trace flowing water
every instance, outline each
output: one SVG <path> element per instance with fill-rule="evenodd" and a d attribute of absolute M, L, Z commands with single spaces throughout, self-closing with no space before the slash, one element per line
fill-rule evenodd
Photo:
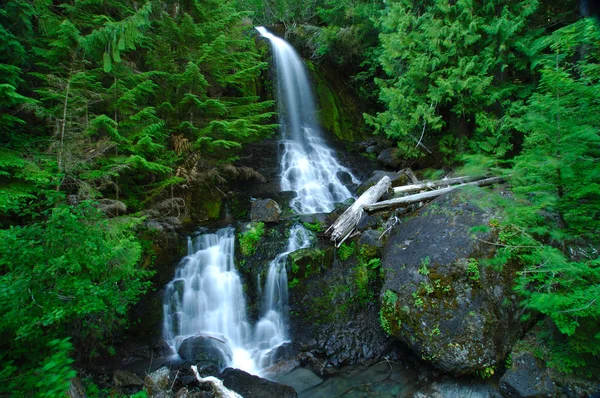
<path fill-rule="evenodd" d="M 351 193 L 341 181 L 339 176 L 348 174 L 354 184 L 361 183 L 349 170 L 338 162 L 334 152 L 325 143 L 318 123 L 316 109 L 310 83 L 302 60 L 293 48 L 284 40 L 271 34 L 263 27 L 257 27 L 260 34 L 272 43 L 277 77 L 277 101 L 279 109 L 279 121 L 281 128 L 281 190 L 286 191 L 294 191 L 298 194 L 289 204 L 299 214 L 306 214 L 332 211 L 336 203 L 340 203 L 351 197 Z"/>
<path fill-rule="evenodd" d="M 262 300 L 260 318 L 253 328 L 248 321 L 241 280 L 234 264 L 235 233 L 232 226 L 188 240 L 188 254 L 182 261 L 173 280 L 167 285 L 165 293 L 163 335 L 175 354 L 185 339 L 200 334 L 212 336 L 226 343 L 231 350 L 232 358 L 228 365 L 256 374 L 271 364 L 275 348 L 288 341 L 288 286 L 286 266 L 287 257 L 291 252 L 311 246 L 311 234 L 298 223 L 291 230 L 286 250 L 270 262 L 264 290 L 260 289 L 260 278 L 258 284 Z M 294 191 L 298 194 L 289 205 L 298 213 L 303 214 L 332 211 L 336 203 L 342 202 L 352 196 L 339 177 L 346 173 L 354 183 L 360 183 L 348 169 L 339 164 L 334 153 L 324 142 L 316 118 L 315 106 L 307 76 L 302 61 L 288 43 L 272 35 L 263 28 L 256 29 L 273 44 L 277 74 L 278 99 L 282 139 L 281 168 L 281 186 L 283 191 Z"/>
<path fill-rule="evenodd" d="M 275 348 L 288 341 L 287 319 L 288 315 L 288 289 L 286 263 L 289 253 L 310 246 L 312 235 L 302 226 L 298 224 L 291 229 L 286 250 L 275 258 L 269 265 L 261 316 L 253 330 L 247 319 L 246 306 L 240 277 L 234 266 L 234 244 L 235 236 L 233 228 L 225 228 L 214 233 L 201 235 L 194 239 L 188 239 L 188 254 L 182 261 L 173 280 L 167 285 L 165 293 L 163 334 L 171 349 L 176 353 L 185 339 L 200 334 L 213 336 L 227 343 L 232 352 L 232 361 L 228 365 L 257 374 L 264 368 L 272 364 L 271 356 Z"/>

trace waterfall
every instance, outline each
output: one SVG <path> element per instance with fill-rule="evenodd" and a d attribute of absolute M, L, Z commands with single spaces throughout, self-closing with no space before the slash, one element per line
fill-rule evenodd
<path fill-rule="evenodd" d="M 302 225 L 296 224 L 291 228 L 286 250 L 270 262 L 265 286 L 262 290 L 258 276 L 258 292 L 262 297 L 260 318 L 253 329 L 248 321 L 241 279 L 234 265 L 235 232 L 232 227 L 221 229 L 214 233 L 203 234 L 194 239 L 188 238 L 188 254 L 182 261 L 173 279 L 165 289 L 163 336 L 175 354 L 184 340 L 199 334 L 212 336 L 226 343 L 231 350 L 231 360 L 226 364 L 256 374 L 271 364 L 276 348 L 288 341 L 288 287 L 286 263 L 289 254 L 299 249 L 310 247 L 311 235 Z M 339 177 L 346 172 L 354 183 L 360 183 L 349 170 L 338 163 L 334 153 L 324 142 L 316 118 L 315 106 L 308 79 L 301 60 L 290 45 L 283 40 L 272 35 L 261 27 L 258 31 L 273 43 L 278 79 L 278 96 L 281 130 L 281 188 L 298 193 L 289 205 L 299 214 L 330 212 L 336 203 L 342 202 L 352 196 Z"/>
<path fill-rule="evenodd" d="M 173 280 L 167 286 L 165 292 L 163 334 L 168 344 L 175 353 L 185 339 L 200 334 L 213 336 L 227 343 L 232 352 L 232 361 L 227 365 L 255 373 L 272 364 L 271 357 L 275 348 L 288 341 L 287 319 L 288 315 L 288 289 L 286 263 L 288 255 L 293 251 L 310 246 L 310 234 L 302 225 L 296 224 L 291 228 L 286 250 L 269 263 L 269 267 L 260 318 L 253 331 L 248 321 L 241 279 L 234 266 L 234 232 L 232 227 L 221 229 L 215 233 L 200 235 L 195 240 L 188 239 L 188 255 L 182 260 Z"/>
<path fill-rule="evenodd" d="M 296 250 L 309 247 L 311 243 L 310 234 L 303 226 L 297 224 L 291 229 L 286 251 L 278 255 L 269 265 L 261 318 L 256 325 L 255 344 L 258 350 L 258 365 L 260 369 L 272 364 L 271 356 L 272 349 L 280 345 L 288 340 L 287 320 L 289 312 L 288 303 L 288 283 L 286 265 L 288 255 Z"/>
<path fill-rule="evenodd" d="M 173 279 L 167 286 L 165 291 L 163 336 L 175 353 L 185 339 L 200 333 L 214 336 L 226 341 L 233 353 L 232 366 L 255 372 L 255 367 L 247 348 L 248 343 L 252 337 L 250 324 L 247 319 L 246 308 L 241 279 L 234 266 L 234 244 L 235 238 L 234 229 L 230 227 L 219 230 L 215 233 L 199 235 L 195 240 L 188 239 L 188 254 L 182 261 Z"/>
<path fill-rule="evenodd" d="M 335 203 L 339 203 L 353 196 L 340 179 L 341 174 L 347 173 L 355 184 L 361 183 L 347 168 L 339 164 L 334 152 L 324 143 L 316 115 L 316 109 L 310 83 L 303 62 L 294 49 L 284 40 L 271 34 L 263 27 L 257 27 L 260 34 L 272 43 L 277 76 L 277 99 L 279 110 L 279 121 L 281 128 L 281 190 L 286 191 L 294 191 L 298 194 L 289 205 L 299 214 L 306 214 L 333 211 Z"/>

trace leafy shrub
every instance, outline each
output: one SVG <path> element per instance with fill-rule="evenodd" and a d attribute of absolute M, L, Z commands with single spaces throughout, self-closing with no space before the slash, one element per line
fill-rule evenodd
<path fill-rule="evenodd" d="M 248 256 L 253 255 L 256 251 L 258 243 L 262 237 L 264 233 L 264 223 L 260 222 L 256 223 L 253 223 L 252 227 L 247 231 L 238 235 L 240 244 L 240 248 L 241 252 L 244 256 Z"/>
<path fill-rule="evenodd" d="M 355 243 L 353 242 L 349 245 L 348 245 L 344 243 L 338 248 L 338 254 L 339 258 L 343 261 L 347 260 L 354 252 L 355 250 Z"/>

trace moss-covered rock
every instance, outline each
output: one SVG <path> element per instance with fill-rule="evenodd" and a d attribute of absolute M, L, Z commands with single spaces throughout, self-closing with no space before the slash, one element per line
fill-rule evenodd
<path fill-rule="evenodd" d="M 436 199 L 418 215 L 397 226 L 384 247 L 382 262 L 385 278 L 381 293 L 381 323 L 388 332 L 403 341 L 419 355 L 444 371 L 458 375 L 475 373 L 490 374 L 503 360 L 523 331 L 523 324 L 519 322 L 519 312 L 518 301 L 512 290 L 515 269 L 507 265 L 501 272 L 480 263 L 492 255 L 495 245 L 487 243 L 495 238 L 493 230 L 477 237 L 472 237 L 471 227 L 488 224 L 492 215 L 475 204 L 475 196 L 463 191 L 456 191 Z"/>
<path fill-rule="evenodd" d="M 359 108 L 357 99 L 354 97 L 352 92 L 344 82 L 342 77 L 333 69 L 327 65 L 317 64 L 307 61 L 307 66 L 315 80 L 315 92 L 316 98 L 319 104 L 319 119 L 321 124 L 324 128 L 332 133 L 339 139 L 346 142 L 353 142 L 362 140 L 366 135 L 364 122 L 362 112 Z"/>

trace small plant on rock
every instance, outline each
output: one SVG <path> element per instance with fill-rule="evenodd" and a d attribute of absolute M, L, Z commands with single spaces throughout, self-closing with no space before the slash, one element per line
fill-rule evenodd
<path fill-rule="evenodd" d="M 253 255 L 256 251 L 258 243 L 262 237 L 264 233 L 264 223 L 260 222 L 252 225 L 252 227 L 247 231 L 238 235 L 240 244 L 240 248 L 241 252 L 244 256 L 248 256 Z"/>

